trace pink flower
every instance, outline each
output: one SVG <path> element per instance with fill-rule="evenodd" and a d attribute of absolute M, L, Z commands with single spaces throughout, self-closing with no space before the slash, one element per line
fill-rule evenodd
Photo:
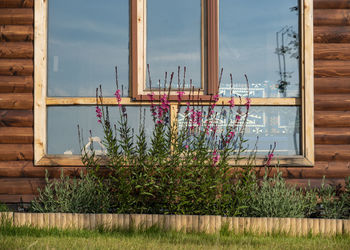
<path fill-rule="evenodd" d="M 269 153 L 268 156 L 268 158 L 266 162 L 266 165 L 269 166 L 274 155 L 273 153 Z"/>
<path fill-rule="evenodd" d="M 241 118 L 241 116 L 237 114 L 235 118 L 237 124 L 240 120 Z"/>
<path fill-rule="evenodd" d="M 182 98 L 185 93 L 186 92 L 180 91 L 176 93 L 179 95 L 177 96 L 178 100 L 178 102 L 181 102 Z"/>
<path fill-rule="evenodd" d="M 234 97 L 231 97 L 231 100 L 228 101 L 230 105 L 230 108 L 233 108 L 235 105 L 234 101 Z"/>
<path fill-rule="evenodd" d="M 216 103 L 219 99 L 219 95 L 217 94 L 213 96 L 214 103 L 215 101 Z"/>
<path fill-rule="evenodd" d="M 155 95 L 152 91 L 152 93 L 146 95 L 150 98 L 150 101 L 154 101 L 154 95 Z"/>
<path fill-rule="evenodd" d="M 230 143 L 230 142 L 235 135 L 235 132 L 234 131 L 230 131 L 228 135 L 228 139 L 226 141 L 227 144 Z"/>
<path fill-rule="evenodd" d="M 213 163 L 213 165 L 216 165 L 217 161 L 218 162 L 220 158 L 219 152 L 218 154 L 217 150 L 214 150 L 213 155 L 213 159 L 212 157 Z"/>
<path fill-rule="evenodd" d="M 247 110 L 249 110 L 251 103 L 251 99 L 247 97 L 246 100 L 245 106 L 247 107 Z"/>
<path fill-rule="evenodd" d="M 96 117 L 98 118 L 98 122 L 101 123 L 103 122 L 101 120 L 102 116 L 102 111 L 97 105 L 96 107 Z"/>
<path fill-rule="evenodd" d="M 189 147 L 189 145 L 185 145 L 185 148 L 188 149 Z"/>
<path fill-rule="evenodd" d="M 121 105 L 121 98 L 120 91 L 121 90 L 117 89 L 114 95 L 115 95 L 115 96 L 117 100 L 119 108 Z"/>

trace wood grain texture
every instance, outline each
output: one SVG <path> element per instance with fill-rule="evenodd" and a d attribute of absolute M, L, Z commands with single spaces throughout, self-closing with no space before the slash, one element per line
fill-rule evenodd
<path fill-rule="evenodd" d="M 0 161 L 6 161 L 25 160 L 33 160 L 33 153 L 34 155 L 33 149 L 33 145 L 31 144 L 0 144 Z"/>
<path fill-rule="evenodd" d="M 38 193 L 37 189 L 45 184 L 45 180 L 41 178 L 1 178 L 0 181 L 0 194 L 11 195 L 31 195 L 36 194 Z"/>
<path fill-rule="evenodd" d="M 0 0 L 0 8 L 33 8 L 34 6 L 34 0 Z"/>
<path fill-rule="evenodd" d="M 23 202 L 28 203 L 32 201 L 35 197 L 35 195 L 24 195 L 22 194 L 18 195 L 14 195 L 0 194 L 0 201 L 4 203 L 18 203 Z"/>
<path fill-rule="evenodd" d="M 10 94 L 0 94 L 0 107 L 3 109 L 11 109 L 26 110 L 33 109 L 33 94 L 31 93 L 12 93 Z"/>
<path fill-rule="evenodd" d="M 17 127 L 0 127 L 0 143 L 5 144 L 15 143 L 16 144 L 32 144 L 34 139 L 33 136 L 33 128 L 29 127 L 30 128 L 23 127 L 25 128 Z"/>
<path fill-rule="evenodd" d="M 0 8 L 0 24 L 19 25 L 32 25 L 34 22 L 33 8 Z"/>
<path fill-rule="evenodd" d="M 322 94 L 345 94 L 350 93 L 350 78 L 348 77 L 343 77 L 339 78 L 333 77 L 325 77 L 323 78 L 315 78 L 314 86 L 315 94 L 315 98 L 317 98 L 317 95 Z"/>
<path fill-rule="evenodd" d="M 315 145 L 315 154 L 316 160 L 321 161 L 350 161 L 350 145 Z"/>
<path fill-rule="evenodd" d="M 315 43 L 314 46 L 314 59 L 317 60 L 350 60 L 350 44 L 346 43 L 329 43 L 325 44 L 319 43 Z"/>
<path fill-rule="evenodd" d="M 317 26 L 346 26 L 350 25 L 350 9 L 315 9 L 314 12 L 314 25 Z"/>
<path fill-rule="evenodd" d="M 343 128 L 339 127 L 341 128 L 316 128 L 315 131 L 315 143 L 318 144 L 349 144 L 350 146 L 350 128 Z"/>
<path fill-rule="evenodd" d="M 0 58 L 25 59 L 28 59 L 33 58 L 33 43 L 31 42 L 2 42 L 4 43 L 0 43 Z"/>
<path fill-rule="evenodd" d="M 317 43 L 349 43 L 350 41 L 350 27 L 348 26 L 315 26 L 314 29 L 314 42 Z"/>
<path fill-rule="evenodd" d="M 350 127 L 350 111 L 315 111 L 315 127 Z"/>
<path fill-rule="evenodd" d="M 33 41 L 34 36 L 33 27 L 32 25 L 0 25 L 0 41 L 5 42 L 3 41 L 10 42 L 16 42 L 29 41 Z"/>
<path fill-rule="evenodd" d="M 350 7 L 350 1 L 348 0 L 314 0 L 314 8 L 317 9 L 349 9 Z"/>
<path fill-rule="evenodd" d="M 33 61 L 30 59 L 0 59 L 0 75 L 15 76 L 17 75 L 30 76 L 33 74 Z"/>
<path fill-rule="evenodd" d="M 327 60 L 315 60 L 314 67 L 315 77 L 350 77 L 350 61 Z"/>
<path fill-rule="evenodd" d="M 0 127 L 32 127 L 33 125 L 33 110 L 0 110 Z"/>
<path fill-rule="evenodd" d="M 31 76 L 0 76 L 0 93 L 32 93 L 33 91 L 33 77 Z"/>
<path fill-rule="evenodd" d="M 314 105 L 315 109 L 320 111 L 324 110 L 331 111 L 331 110 L 338 111 L 345 111 L 350 110 L 350 94 L 322 94 L 324 95 L 318 94 L 320 95 L 315 95 L 315 101 Z"/>
<path fill-rule="evenodd" d="M 65 175 L 72 176 L 79 176 L 81 171 L 85 171 L 85 167 L 56 167 L 34 166 L 33 161 L 0 161 L 0 177 L 17 177 L 40 178 L 44 178 L 47 169 L 50 178 L 59 178 L 61 174 L 61 171 L 63 171 Z"/>

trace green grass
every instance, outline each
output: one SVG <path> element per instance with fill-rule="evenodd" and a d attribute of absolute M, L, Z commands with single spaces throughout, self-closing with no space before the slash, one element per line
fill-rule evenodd
<path fill-rule="evenodd" d="M 291 237 L 278 234 L 266 236 L 259 236 L 247 234 L 236 235 L 223 230 L 220 234 L 211 235 L 195 233 L 163 232 L 158 229 L 154 228 L 148 230 L 138 231 L 113 230 L 109 231 L 101 229 L 93 231 L 83 230 L 40 229 L 28 227 L 13 227 L 8 225 L 4 225 L 0 227 L 0 249 L 129 249 L 127 250 L 136 249 L 281 249 L 285 250 L 290 249 L 349 249 L 350 243 L 350 237 L 341 236 L 329 237 Z"/>

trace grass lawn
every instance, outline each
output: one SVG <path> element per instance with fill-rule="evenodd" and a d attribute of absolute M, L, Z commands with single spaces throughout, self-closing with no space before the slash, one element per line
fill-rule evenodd
<path fill-rule="evenodd" d="M 0 249 L 129 249 L 127 250 L 136 249 L 281 249 L 285 250 L 290 249 L 350 249 L 350 237 L 341 236 L 331 237 L 289 237 L 281 235 L 261 236 L 247 235 L 236 235 L 226 232 L 222 232 L 216 235 L 196 234 L 188 234 L 173 232 L 162 232 L 157 229 L 151 229 L 140 232 L 116 230 L 112 231 L 98 230 L 94 231 L 80 230 L 34 229 L 36 228 L 22 227 L 0 226 Z"/>

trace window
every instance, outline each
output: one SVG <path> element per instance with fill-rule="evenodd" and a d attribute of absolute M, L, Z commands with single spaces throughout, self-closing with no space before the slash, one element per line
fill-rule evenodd
<path fill-rule="evenodd" d="M 105 94 L 104 105 L 116 105 L 115 97 L 110 97 L 115 90 L 115 66 L 118 66 L 119 84 L 123 91 L 122 105 L 130 106 L 137 122 L 139 106 L 150 105 L 145 96 L 156 88 L 158 79 L 163 77 L 164 70 L 177 73 L 177 65 L 188 66 L 187 79 L 192 78 L 194 87 L 200 89 L 200 98 L 205 101 L 219 90 L 220 96 L 219 105 L 229 105 L 229 95 L 240 96 L 251 95 L 252 115 L 248 123 L 248 138 L 254 139 L 259 134 L 259 148 L 263 149 L 276 140 L 280 145 L 277 159 L 281 166 L 312 166 L 314 162 L 313 137 L 313 31 L 312 0 L 239 1 L 235 0 L 157 0 L 87 1 L 35 0 L 35 116 L 35 165 L 82 165 L 76 149 L 78 142 L 76 124 L 87 125 L 96 124 L 93 113 L 96 86 L 101 83 Z M 245 72 L 250 80 L 249 90 L 241 84 Z M 219 89 L 220 67 L 224 67 L 224 76 Z M 153 86 L 149 86 L 147 64 L 149 64 Z M 230 85 L 229 73 L 233 73 L 234 86 Z M 178 103 L 171 104 L 171 110 L 176 110 Z M 257 158 L 257 164 L 262 164 L 262 158 Z M 172 87 L 176 94 L 178 85 Z M 184 67 L 179 70 L 184 74 Z M 86 126 L 85 133 L 90 129 Z M 189 90 L 189 80 L 186 86 Z"/>

